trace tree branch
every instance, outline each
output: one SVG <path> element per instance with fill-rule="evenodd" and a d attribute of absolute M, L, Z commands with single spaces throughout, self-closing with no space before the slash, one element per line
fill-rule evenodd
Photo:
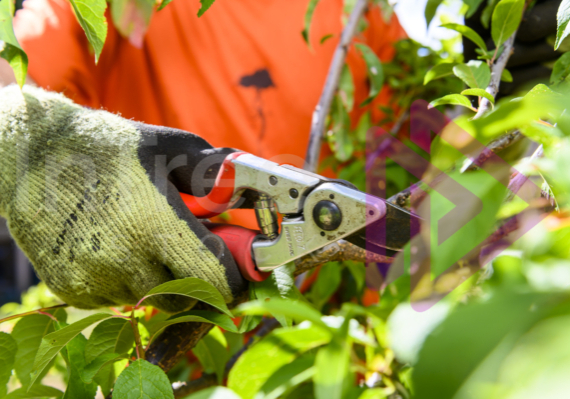
<path fill-rule="evenodd" d="M 486 90 L 494 99 L 498 93 L 502 74 L 512 53 L 515 39 L 517 32 L 516 30 L 507 40 L 504 44 L 504 50 L 496 62 L 491 65 L 491 80 Z M 477 112 L 473 119 L 477 119 L 481 117 L 490 110 L 492 106 L 490 101 L 486 98 L 482 98 Z"/>
<path fill-rule="evenodd" d="M 305 159 L 304 169 L 315 173 L 317 168 L 324 135 L 326 119 L 329 112 L 334 95 L 337 90 L 341 74 L 345 61 L 349 46 L 356 32 L 359 21 L 367 7 L 368 0 L 357 0 L 352 12 L 346 25 L 341 34 L 340 40 L 335 50 L 322 93 L 318 103 L 313 113 L 309 141 Z"/>

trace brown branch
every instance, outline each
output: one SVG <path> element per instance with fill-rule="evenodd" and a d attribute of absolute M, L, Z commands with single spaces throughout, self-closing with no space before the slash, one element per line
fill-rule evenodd
<path fill-rule="evenodd" d="M 323 90 L 318 103 L 313 113 L 309 141 L 305 159 L 304 169 L 315 173 L 318 164 L 325 128 L 326 118 L 329 112 L 334 95 L 337 90 L 341 74 L 345 61 L 349 46 L 356 32 L 359 21 L 367 7 L 368 0 L 357 0 L 355 5 L 346 25 L 341 34 L 340 40 L 334 53 Z"/>

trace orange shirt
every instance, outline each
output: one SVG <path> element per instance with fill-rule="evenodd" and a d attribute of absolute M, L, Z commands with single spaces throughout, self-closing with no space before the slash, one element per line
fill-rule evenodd
<path fill-rule="evenodd" d="M 42 87 L 61 92 L 82 105 L 104 109 L 138 121 L 183 129 L 196 133 L 217 147 L 233 147 L 279 162 L 301 165 L 307 145 L 312 113 L 318 101 L 341 30 L 342 0 L 321 0 L 316 8 L 311 29 L 312 50 L 303 40 L 301 34 L 308 0 L 217 0 L 200 19 L 196 15 L 200 6 L 199 0 L 176 0 L 154 15 L 141 48 L 137 48 L 119 34 L 110 20 L 107 38 L 99 63 L 95 64 L 84 34 L 67 0 L 26 0 L 14 21 L 16 34 L 29 59 L 29 75 Z M 406 35 L 395 17 L 387 24 L 377 6 L 367 12 L 368 28 L 357 40 L 367 43 L 385 62 L 393 56 L 394 50 L 391 44 Z M 348 58 L 355 85 L 355 104 L 362 103 L 369 91 L 364 61 L 352 45 Z M 378 119 L 382 116 L 377 103 L 388 103 L 388 94 L 385 89 L 371 106 Z M 320 39 L 329 33 L 335 35 L 320 45 Z M 355 106 L 355 115 L 364 111 Z"/>

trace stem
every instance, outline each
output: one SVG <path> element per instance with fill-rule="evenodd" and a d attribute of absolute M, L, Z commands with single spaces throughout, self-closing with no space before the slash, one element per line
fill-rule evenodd
<path fill-rule="evenodd" d="M 311 128 L 308 146 L 305 159 L 304 169 L 315 173 L 318 164 L 325 128 L 326 117 L 329 113 L 333 97 L 337 90 L 341 74 L 345 61 L 349 46 L 356 32 L 359 21 L 367 7 L 367 0 L 357 0 L 352 12 L 346 25 L 341 34 L 340 40 L 335 50 L 321 96 L 312 116 Z"/>
<path fill-rule="evenodd" d="M 504 49 L 503 51 L 495 63 L 491 65 L 491 81 L 485 91 L 495 98 L 499 90 L 501 76 L 512 53 L 515 39 L 517 31 L 515 31 L 507 40 L 504 44 Z M 487 98 L 482 98 L 479 108 L 473 119 L 477 119 L 480 118 L 492 108 L 492 104 Z"/>
<path fill-rule="evenodd" d="M 59 304 L 61 305 L 57 305 L 50 307 L 43 308 L 23 313 L 7 317 L 3 319 L 0 319 L 0 324 L 5 322 L 23 317 L 35 314 L 42 314 L 46 315 L 45 312 L 51 310 L 55 309 L 68 307 L 68 305 L 66 304 Z"/>
<path fill-rule="evenodd" d="M 134 314 L 134 309 L 135 311 L 134 307 L 131 312 L 130 322 L 133 329 L 134 336 L 135 338 L 136 348 L 137 358 L 145 360 L 146 357 L 144 348 L 141 341 L 140 333 L 138 327 L 138 322 L 135 317 Z"/>

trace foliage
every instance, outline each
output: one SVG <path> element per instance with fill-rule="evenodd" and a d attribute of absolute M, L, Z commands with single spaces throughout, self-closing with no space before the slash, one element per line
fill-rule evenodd
<path fill-rule="evenodd" d="M 482 21 L 490 26 L 495 48 L 489 50 L 484 40 L 472 30 L 458 24 L 443 24 L 479 46 L 479 60 L 464 60 L 452 51 L 455 39 L 443 43 L 442 51 L 434 51 L 408 39 L 398 42 L 393 60 L 382 63 L 366 45 L 355 46 L 366 64 L 370 86 L 366 101 L 357 104 L 351 69 L 344 67 L 328 121 L 327 140 L 333 154 L 322 165 L 364 190 L 366 186 L 365 161 L 368 128 L 378 124 L 440 169 L 450 169 L 449 176 L 471 194 L 469 202 L 461 197 L 462 214 L 443 227 L 437 223 L 458 206 L 425 185 L 426 194 L 434 206 L 425 230 L 438 236 L 440 228 L 456 228 L 448 239 L 434 246 L 431 259 L 435 266 L 418 282 L 408 261 L 419 247 L 409 244 L 397 257 L 381 287 L 381 301 L 368 300 L 378 289 L 368 276 L 377 266 L 338 261 L 309 272 L 305 279 L 314 283 L 299 290 L 295 284 L 293 263 L 279 268 L 263 283 L 252 284 L 249 301 L 230 312 L 218 291 L 199 279 L 177 280 L 152 289 L 135 307 L 73 317 L 75 309 L 49 308 L 55 304 L 40 286 L 25 297 L 23 306 L 4 306 L 0 312 L 10 317 L 22 312 L 23 318 L 7 320 L 0 327 L 0 396 L 16 397 L 93 397 L 96 388 L 119 399 L 133 397 L 173 398 L 172 380 L 195 378 L 202 372 L 215 375 L 218 386 L 192 394 L 189 398 L 392 398 L 514 398 L 564 396 L 569 389 L 570 349 L 565 334 L 570 325 L 570 177 L 564 172 L 570 169 L 569 64 L 568 52 L 554 64 L 550 86 L 541 84 L 515 98 L 496 99 L 489 87 L 494 75 L 508 81 L 510 74 L 497 66 L 497 60 L 519 25 L 525 4 L 522 0 L 479 1 L 465 0 L 463 10 L 469 15 L 483 5 Z M 472 158 L 457 142 L 486 144 L 519 131 L 525 136 L 519 142 L 496 153 L 539 188 L 539 197 L 530 203 L 506 189 L 509 177 L 494 180 L 491 169 L 471 171 Z M 189 357 L 168 374 L 145 360 L 145 351 L 167 326 L 188 321 L 209 323 L 215 326 L 196 346 Z M 420 97 L 432 105 L 456 117 L 423 151 L 401 129 L 409 121 L 411 104 Z M 156 295 L 180 295 L 209 304 L 217 311 L 192 310 L 169 316 L 142 305 L 147 297 Z M 481 247 L 491 232 L 499 231 L 513 221 L 528 223 L 531 208 L 543 219 L 513 243 L 500 240 Z M 393 161 L 387 159 L 383 191 L 389 197 L 417 181 Z M 564 0 L 559 8 L 557 48 L 568 33 L 568 2 Z M 282 325 L 264 336 L 255 336 L 252 330 L 272 317 Z M 310 0 L 305 18 L 303 36 L 309 43 L 311 19 L 318 0 Z M 392 107 L 381 106 L 375 100 L 381 90 L 390 90 Z M 425 13 L 429 24 L 441 0 L 429 0 Z M 96 21 L 102 15 L 101 6 L 93 15 L 77 10 L 78 18 Z M 60 375 L 65 392 L 47 385 L 52 375 Z M 495 107 L 473 118 L 486 100 Z M 472 274 L 470 252 L 474 247 L 477 273 Z M 104 40 L 100 24 L 90 33 Z M 239 356 L 245 338 L 254 343 Z M 214 2 L 202 0 L 201 14 Z M 494 257 L 485 258 L 483 249 L 492 249 Z M 239 327 L 235 327 L 233 316 L 242 317 Z M 381 121 L 372 117 L 381 110 Z M 397 269 L 399 278 L 390 278 Z M 347 10 L 355 3 L 347 0 Z"/>

